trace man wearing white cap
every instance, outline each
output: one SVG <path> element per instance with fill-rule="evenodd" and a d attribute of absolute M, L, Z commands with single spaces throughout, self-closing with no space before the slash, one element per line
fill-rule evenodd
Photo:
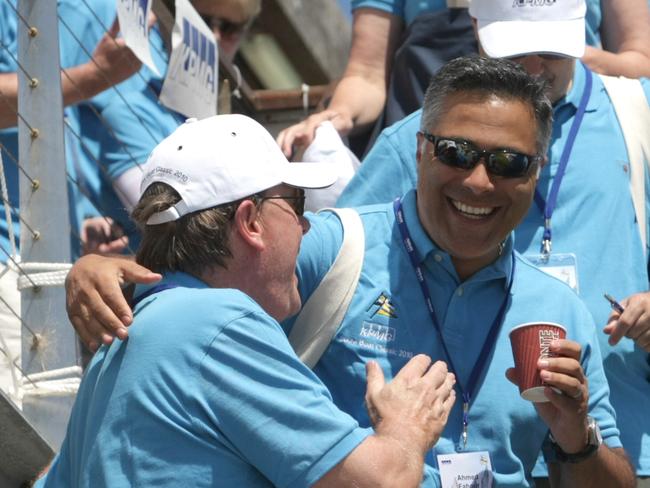
<path fill-rule="evenodd" d="M 579 0 L 528 2 L 508 0 L 473 0 L 470 11 L 476 21 L 481 50 L 489 56 L 507 56 L 522 64 L 528 72 L 546 79 L 554 106 L 554 125 L 547 165 L 541 171 L 534 202 L 525 219 L 515 230 L 515 247 L 538 265 L 556 274 L 572 286 L 588 307 L 599 330 L 598 335 L 622 441 L 636 471 L 641 486 L 650 486 L 650 365 L 650 300 L 646 238 L 648 223 L 635 208 L 630 187 L 630 174 L 643 185 L 643 171 L 631 171 L 632 151 L 639 147 L 628 146 L 612 103 L 601 79 L 576 61 L 584 50 L 584 3 Z M 338 201 L 339 207 L 382 202 L 411 188 L 416 180 L 416 133 L 420 128 L 421 110 L 385 130 Z M 641 79 L 646 98 L 632 103 L 641 110 L 650 99 L 650 82 Z M 619 299 L 625 312 L 611 311 L 604 292 Z M 635 129 L 640 141 L 650 130 L 647 125 Z M 648 183 L 640 203 L 650 205 Z"/>
<path fill-rule="evenodd" d="M 328 187 L 335 179 L 328 166 L 316 163 L 290 164 L 265 128 L 246 116 L 226 115 L 185 123 L 155 148 L 147 162 L 141 197 L 132 215 L 144 233 L 137 261 L 164 275 L 160 284 L 137 287 L 134 300 L 136 317 L 128 339 L 99 350 L 86 371 L 60 453 L 38 486 L 69 487 L 165 486 L 256 487 L 416 487 L 421 480 L 424 456 L 440 435 L 455 399 L 453 378 L 442 361 L 434 364 L 423 354 L 412 359 L 388 386 L 377 363 L 369 364 L 367 402 L 376 418 L 376 430 L 364 428 L 334 405 L 327 389 L 296 356 L 278 322 L 301 308 L 295 273 L 296 257 L 307 223 L 302 215 L 304 188 Z"/>

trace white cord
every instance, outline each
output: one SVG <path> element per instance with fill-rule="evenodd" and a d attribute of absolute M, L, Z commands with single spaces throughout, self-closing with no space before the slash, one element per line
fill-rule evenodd
<path fill-rule="evenodd" d="M 67 263 L 21 263 L 21 274 L 18 279 L 18 290 L 20 290 L 37 287 L 50 286 L 60 286 L 64 285 L 66 277 L 73 264 Z"/>

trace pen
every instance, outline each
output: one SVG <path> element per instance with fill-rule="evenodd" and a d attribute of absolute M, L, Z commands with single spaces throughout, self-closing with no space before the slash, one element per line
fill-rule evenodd
<path fill-rule="evenodd" d="M 621 314 L 624 312 L 624 309 L 617 300 L 607 293 L 605 293 L 604 296 L 610 303 L 612 309 L 616 311 Z"/>

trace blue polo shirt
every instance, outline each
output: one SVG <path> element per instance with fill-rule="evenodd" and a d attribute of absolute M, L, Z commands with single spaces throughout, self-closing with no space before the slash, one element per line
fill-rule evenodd
<path fill-rule="evenodd" d="M 351 0 L 351 7 L 353 12 L 359 8 L 372 8 L 386 12 L 399 17 L 408 25 L 421 13 L 432 12 L 446 8 L 446 0 Z"/>
<path fill-rule="evenodd" d="M 617 346 L 609 346 L 607 334 L 600 332 L 607 322 L 611 309 L 602 294 L 606 292 L 620 299 L 648 290 L 648 263 L 642 248 L 629 188 L 629 161 L 623 137 L 611 103 L 599 78 L 594 76 L 591 96 L 560 189 L 556 208 L 552 217 L 553 253 L 575 253 L 577 260 L 579 294 L 594 318 L 611 392 L 611 401 L 616 410 L 623 443 L 639 475 L 650 476 L 650 392 L 648 354 L 625 337 Z M 415 185 L 416 177 L 415 159 L 416 133 L 420 125 L 420 110 L 384 131 L 338 202 L 341 207 L 383 201 Z M 542 195 L 547 199 L 574 115 L 585 85 L 584 69 L 577 65 L 572 89 L 554 108 L 554 124 L 548 164 L 542 170 L 538 186 Z M 515 248 L 523 254 L 539 253 L 544 228 L 541 210 L 533 203 L 527 216 L 515 231 Z M 650 101 L 650 81 L 643 79 L 646 96 Z M 646 192 L 646 208 L 650 208 L 650 192 Z"/>
<path fill-rule="evenodd" d="M 597 418 L 608 446 L 621 447 L 592 319 L 586 307 L 566 285 L 538 270 L 515 252 L 516 269 L 512 275 L 512 238 L 508 239 L 503 255 L 494 263 L 462 283 L 458 277 L 449 256 L 432 242 L 420 225 L 416 210 L 415 191 L 410 191 L 403 199 L 405 218 L 415 247 L 423 259 L 422 264 L 444 340 L 451 355 L 459 382 L 465 386 L 486 338 L 488 330 L 505 298 L 508 279 L 514 279 L 505 318 L 488 363 L 482 372 L 469 411 L 469 450 L 489 450 L 497 486 L 526 487 L 548 429 L 530 403 L 520 398 L 518 389 L 505 378 L 505 370 L 514 365 L 508 333 L 516 325 L 532 321 L 550 321 L 564 324 L 568 330 L 567 336 L 582 345 L 582 365 L 589 379 L 590 393 L 590 413 Z M 360 279 L 348 312 L 332 342 L 313 370 L 329 389 L 337 405 L 357 419 L 361 425 L 370 425 L 364 405 L 365 365 L 371 359 L 378 361 L 389 378 L 399 371 L 412 356 L 421 353 L 429 355 L 435 360 L 446 360 L 440 337 L 434 327 L 396 224 L 392 204 L 380 204 L 359 208 L 365 231 L 366 247 Z M 304 303 L 317 286 L 334 260 L 341 244 L 342 230 L 339 220 L 332 214 L 310 216 L 311 229 L 304 237 L 299 255 L 298 270 L 301 295 Z M 441 439 L 428 455 L 424 486 L 439 486 L 436 454 L 454 452 L 462 430 L 462 402 L 457 400 Z"/>
<path fill-rule="evenodd" d="M 421 13 L 432 12 L 446 8 L 447 0 L 351 0 L 351 6 L 353 11 L 359 8 L 372 8 L 393 14 L 403 19 L 407 26 Z M 593 46 L 600 46 L 600 29 L 602 18 L 602 14 L 600 4 L 600 0 L 586 0 L 587 8 L 585 21 L 586 33 L 586 43 Z"/>
<path fill-rule="evenodd" d="M 334 405 L 327 390 L 314 374 L 297 358 L 280 326 L 253 300 L 238 290 L 209 288 L 205 283 L 185 273 L 167 273 L 161 284 L 174 287 L 145 297 L 135 308 L 135 318 L 126 342 L 117 340 L 109 347 L 103 346 L 95 355 L 84 376 L 71 416 L 65 440 L 46 477 L 36 484 L 40 487 L 117 487 L 121 486 L 192 487 L 309 487 L 343 459 L 373 431 L 359 427 L 357 422 Z M 139 287 L 136 295 L 150 287 Z"/>

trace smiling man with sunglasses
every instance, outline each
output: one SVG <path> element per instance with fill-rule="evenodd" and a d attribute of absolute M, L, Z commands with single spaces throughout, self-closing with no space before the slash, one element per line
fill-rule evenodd
<path fill-rule="evenodd" d="M 474 18 L 481 54 L 493 57 L 506 57 L 522 65 L 528 73 L 547 82 L 549 97 L 553 103 L 554 122 L 549 150 L 545 152 L 548 162 L 541 170 L 533 204 L 515 231 L 515 248 L 537 265 L 566 282 L 577 292 L 595 319 L 606 372 L 623 444 L 636 470 L 639 486 L 650 487 L 650 396 L 649 392 L 650 310 L 648 247 L 643 244 L 648 231 L 648 212 L 639 226 L 629 179 L 647 180 L 647 176 L 631 170 L 634 146 L 628 147 L 616 111 L 600 77 L 577 60 L 585 50 L 584 27 L 585 3 L 581 0 L 565 0 L 553 2 L 514 2 L 510 0 L 472 0 L 470 12 Z M 428 126 L 421 124 L 426 112 L 419 110 L 385 130 L 338 201 L 340 207 L 383 202 L 406 191 L 415 184 L 417 177 L 416 153 L 420 145 L 415 133 Z M 633 103 L 641 110 L 650 103 L 650 82 L 644 78 L 640 82 L 644 94 Z M 623 302 L 623 313 L 612 310 L 603 293 L 611 294 Z M 650 192 L 646 182 L 644 205 L 650 209 Z M 643 135 L 635 144 L 639 144 L 650 128 L 641 126 L 635 130 Z"/>

